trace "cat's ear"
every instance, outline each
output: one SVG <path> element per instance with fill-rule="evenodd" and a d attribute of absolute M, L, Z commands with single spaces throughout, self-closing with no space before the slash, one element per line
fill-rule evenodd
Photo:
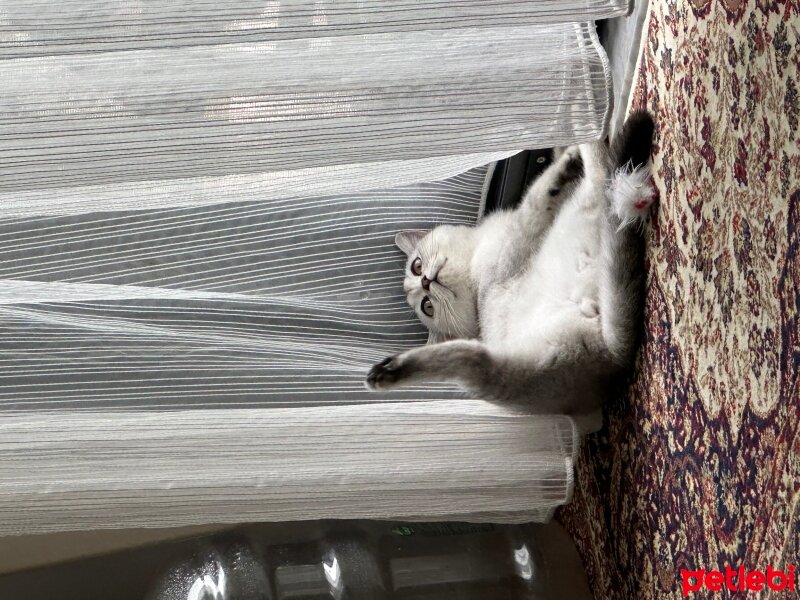
<path fill-rule="evenodd" d="M 452 339 L 444 334 L 443 334 L 429 329 L 429 336 L 427 342 L 428 345 L 433 344 L 441 343 Z"/>
<path fill-rule="evenodd" d="M 415 249 L 420 240 L 427 235 L 428 230 L 404 230 L 397 233 L 395 237 L 395 243 L 408 257 Z"/>

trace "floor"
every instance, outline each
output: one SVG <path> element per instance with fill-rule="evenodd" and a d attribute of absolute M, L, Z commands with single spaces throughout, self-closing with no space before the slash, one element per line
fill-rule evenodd
<path fill-rule="evenodd" d="M 586 440 L 577 474 L 574 501 L 558 515 L 575 537 L 597 598 L 681 598 L 681 569 L 724 569 L 727 564 L 752 570 L 800 564 L 800 165 L 800 15 L 800 3 L 768 0 L 653 0 L 645 24 L 645 39 L 633 83 L 631 108 L 649 107 L 659 124 L 653 170 L 661 202 L 648 234 L 649 242 L 646 334 L 636 372 L 625 395 L 608 404 L 605 429 Z M 765 592 L 747 597 L 784 598 L 784 592 Z M 746 592 L 723 591 L 712 597 L 745 597 Z"/>

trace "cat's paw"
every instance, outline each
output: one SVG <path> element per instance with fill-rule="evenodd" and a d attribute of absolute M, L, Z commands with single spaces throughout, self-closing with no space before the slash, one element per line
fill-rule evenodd
<path fill-rule="evenodd" d="M 582 162 L 580 150 L 580 145 L 573 145 L 566 148 L 563 153 L 562 158 L 566 163 Z"/>
<path fill-rule="evenodd" d="M 402 362 L 399 355 L 386 358 L 386 359 L 372 367 L 367 376 L 365 383 L 368 390 L 373 391 L 385 390 L 390 389 L 395 386 L 402 377 L 403 373 Z"/>
<path fill-rule="evenodd" d="M 574 181 L 583 177 L 584 173 L 584 166 L 579 146 L 570 146 L 565 152 L 562 158 L 562 178 L 566 181 Z"/>
<path fill-rule="evenodd" d="M 552 179 L 551 185 L 548 189 L 548 194 L 550 198 L 556 198 L 561 192 L 564 187 L 581 179 L 583 175 L 583 163 L 578 146 L 570 146 L 564 150 L 559 157 L 554 168 L 556 174 Z"/>
<path fill-rule="evenodd" d="M 577 159 L 580 159 L 580 150 L 578 145 L 573 145 L 567 146 L 554 147 L 552 151 L 552 161 L 555 162 L 562 160 L 566 162 Z"/>

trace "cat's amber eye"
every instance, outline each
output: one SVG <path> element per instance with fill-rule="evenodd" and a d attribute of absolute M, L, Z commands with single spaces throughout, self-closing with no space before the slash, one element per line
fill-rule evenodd
<path fill-rule="evenodd" d="M 411 272 L 416 276 L 421 275 L 422 269 L 421 263 L 421 259 L 419 257 L 415 258 L 410 267 Z"/>
<path fill-rule="evenodd" d="M 424 314 L 429 317 L 433 318 L 434 310 L 433 305 L 429 297 L 425 296 L 421 303 L 421 309 Z"/>

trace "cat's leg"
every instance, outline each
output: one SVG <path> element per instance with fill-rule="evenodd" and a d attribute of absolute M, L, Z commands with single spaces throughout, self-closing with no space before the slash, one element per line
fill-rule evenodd
<path fill-rule="evenodd" d="M 584 185 L 594 187 L 605 187 L 608 178 L 610 161 L 608 148 L 604 142 L 592 142 L 594 143 L 583 144 L 579 146 L 580 154 L 583 162 L 584 174 L 585 174 Z"/>
<path fill-rule="evenodd" d="M 583 175 L 583 162 L 578 146 L 571 146 L 564 149 L 555 149 L 553 162 L 532 184 L 526 192 L 521 203 L 521 208 L 534 209 L 545 209 L 553 212 L 568 193 L 570 186 L 580 180 Z"/>
<path fill-rule="evenodd" d="M 368 374 L 366 384 L 369 390 L 385 390 L 422 381 L 456 381 L 469 385 L 477 382 L 485 377 L 485 371 L 491 360 L 488 352 L 483 344 L 474 340 L 453 340 L 420 347 L 392 356 L 375 365 Z"/>
<path fill-rule="evenodd" d="M 582 160 L 577 146 L 572 146 L 562 150 L 554 150 L 555 160 L 533 183 L 526 192 L 517 211 L 520 223 L 527 237 L 536 243 L 540 243 L 556 216 L 565 199 L 569 197 L 582 177 L 583 171 Z"/>
<path fill-rule="evenodd" d="M 613 159 L 616 170 L 607 190 L 607 209 L 601 231 L 600 282 L 599 300 L 603 339 L 616 364 L 623 367 L 631 367 L 634 361 L 643 322 L 645 283 L 645 242 L 642 225 L 654 200 L 654 191 L 650 185 L 648 163 L 655 123 L 647 113 L 637 113 L 628 119 L 614 142 Z"/>
<path fill-rule="evenodd" d="M 600 406 L 599 386 L 595 384 L 594 371 L 602 372 L 605 367 L 599 366 L 595 360 L 584 359 L 573 361 L 567 366 L 553 362 L 544 366 L 534 357 L 512 359 L 495 356 L 483 343 L 473 340 L 454 340 L 446 342 L 420 347 L 389 357 L 371 369 L 366 380 L 367 388 L 374 391 L 383 391 L 426 382 L 447 381 L 459 384 L 468 390 L 473 397 L 520 407 L 540 413 L 582 413 Z"/>

